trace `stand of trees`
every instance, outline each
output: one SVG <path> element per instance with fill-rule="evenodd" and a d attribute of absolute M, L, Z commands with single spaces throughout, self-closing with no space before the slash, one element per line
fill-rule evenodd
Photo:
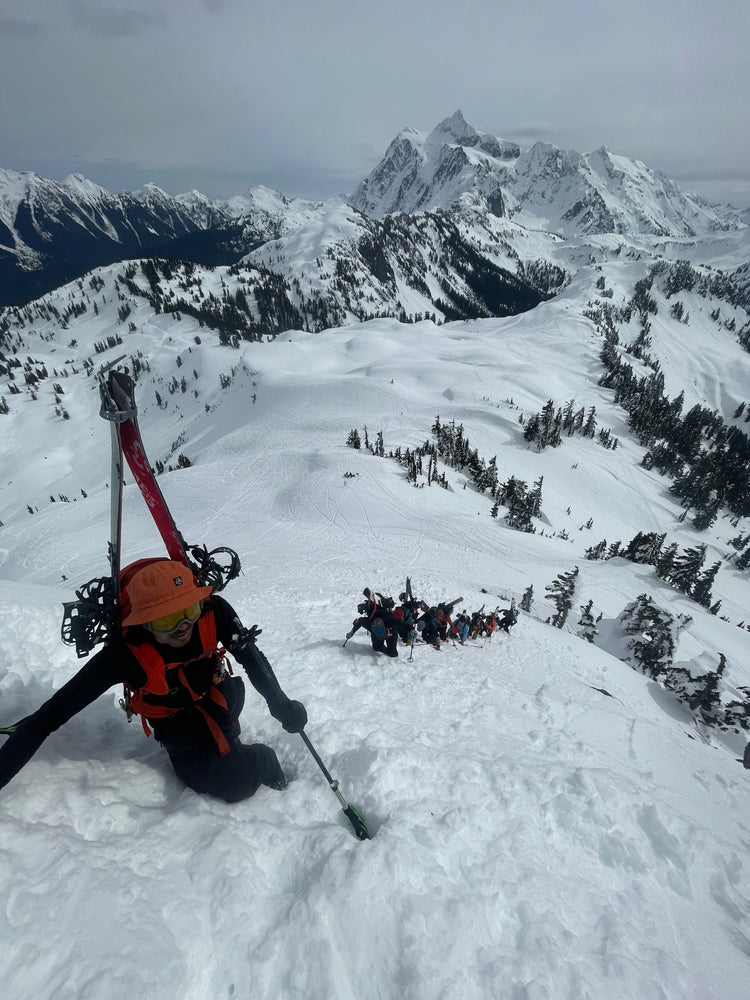
<path fill-rule="evenodd" d="M 624 548 L 620 540 L 608 545 L 606 539 L 587 549 L 584 556 L 589 560 L 606 560 L 618 557 L 637 563 L 654 566 L 656 574 L 659 578 L 714 613 L 718 613 L 721 601 L 712 605 L 712 586 L 722 562 L 718 560 L 704 570 L 707 551 L 706 545 L 702 544 L 679 551 L 676 542 L 664 548 L 666 533 L 638 532 Z"/>

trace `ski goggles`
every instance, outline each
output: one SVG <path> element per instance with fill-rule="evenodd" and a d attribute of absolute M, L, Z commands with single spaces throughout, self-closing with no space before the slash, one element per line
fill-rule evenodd
<path fill-rule="evenodd" d="M 147 627 L 149 631 L 163 635 L 169 635 L 177 631 L 180 627 L 186 623 L 193 624 L 200 617 L 202 609 L 202 603 L 200 601 L 186 608 L 161 617 L 150 622 Z"/>

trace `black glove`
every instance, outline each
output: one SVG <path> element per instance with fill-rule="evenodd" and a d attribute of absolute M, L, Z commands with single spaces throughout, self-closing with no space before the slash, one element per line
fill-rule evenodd
<path fill-rule="evenodd" d="M 288 699 L 282 702 L 272 714 L 281 723 L 282 727 L 286 732 L 293 733 L 300 733 L 304 728 L 308 720 L 306 709 L 301 702 Z"/>

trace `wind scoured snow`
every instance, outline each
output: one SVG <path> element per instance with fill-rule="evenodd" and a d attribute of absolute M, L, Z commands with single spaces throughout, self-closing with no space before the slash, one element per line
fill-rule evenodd
<path fill-rule="evenodd" d="M 365 815 L 373 839 L 359 843 L 301 739 L 283 732 L 251 689 L 241 718 L 246 738 L 272 745 L 294 779 L 283 793 L 264 789 L 247 802 L 229 806 L 182 788 L 160 747 L 122 716 L 113 690 L 52 736 L 0 796 L 0 866 L 5 902 L 0 915 L 0 982 L 11 1000 L 352 1000 L 722 1000 L 741 996 L 750 970 L 750 808 L 741 734 L 699 736 L 689 710 L 609 652 L 576 636 L 577 606 L 592 598 L 613 635 L 618 612 L 639 593 L 652 590 L 665 607 L 694 616 L 679 641 L 675 662 L 686 664 L 723 650 L 731 685 L 747 684 L 747 632 L 736 626 L 750 604 L 748 579 L 723 567 L 714 586 L 726 623 L 655 580 L 650 566 L 584 561 L 584 546 L 669 525 L 670 539 L 724 553 L 731 528 L 724 519 L 701 536 L 681 522 L 666 479 L 639 467 L 642 450 L 627 436 L 623 414 L 597 384 L 599 339 L 574 306 L 575 283 L 564 297 L 514 320 L 403 326 L 387 319 L 316 335 L 294 333 L 235 351 L 215 347 L 192 320 L 140 315 L 125 348 L 150 358 L 137 388 L 143 435 L 152 462 L 165 457 L 177 437 L 194 464 L 159 480 L 178 524 L 189 541 L 237 548 L 245 573 L 224 592 L 245 621 L 263 627 L 260 642 L 287 693 L 307 705 L 310 737 L 347 799 Z M 90 379 L 69 373 L 62 387 L 72 420 L 55 419 L 52 406 L 13 397 L 5 421 L 0 638 L 0 687 L 5 724 L 32 712 L 77 669 L 75 653 L 59 642 L 60 606 L 82 582 L 107 571 L 109 438 Z M 410 487 L 398 463 L 344 446 L 351 428 L 383 433 L 386 450 L 422 444 L 436 416 L 464 424 L 469 441 L 487 461 L 496 453 L 502 478 L 544 479 L 543 517 L 537 535 L 522 535 L 489 516 L 490 499 L 475 492 L 460 471 L 445 470 L 452 490 Z M 362 631 L 343 646 L 364 585 L 397 596 L 407 577 L 429 603 L 461 597 L 466 608 L 505 606 L 533 583 L 536 602 L 511 633 L 459 646 L 401 648 L 397 661 L 373 653 Z M 551 398 L 596 406 L 599 422 L 622 438 L 615 453 L 578 437 L 540 456 L 523 445 L 520 421 Z M 91 321 L 48 341 L 44 325 L 25 335 L 28 354 L 61 365 L 74 336 L 83 358 L 102 334 Z M 126 486 L 125 560 L 163 551 L 139 494 Z M 581 571 L 568 630 L 546 625 L 545 586 L 575 563 Z M 695 316 L 681 344 L 702 393 L 700 358 L 708 319 Z M 729 333 L 715 348 L 722 377 L 744 357 Z M 77 502 L 49 503 L 47 495 L 79 483 Z M 191 389 L 171 395 L 164 385 L 187 371 Z M 233 373 L 229 389 L 219 391 L 218 373 Z M 667 334 L 654 326 L 654 353 Z"/>

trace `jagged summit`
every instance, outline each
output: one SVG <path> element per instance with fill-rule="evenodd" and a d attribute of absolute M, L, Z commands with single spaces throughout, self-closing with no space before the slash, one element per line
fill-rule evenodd
<path fill-rule="evenodd" d="M 427 134 L 405 129 L 393 140 L 380 163 L 352 194 L 349 204 L 374 219 L 390 214 L 463 207 L 482 208 L 536 229 L 543 228 L 566 237 L 606 233 L 641 233 L 656 236 L 692 236 L 741 226 L 739 218 L 682 191 L 675 182 L 637 160 L 612 153 L 605 145 L 586 155 L 540 142 L 523 151 L 517 144 L 475 130 L 458 110 Z"/>
<path fill-rule="evenodd" d="M 503 159 L 513 159 L 518 157 L 521 151 L 519 146 L 515 143 L 500 139 L 488 133 L 481 133 L 466 121 L 462 112 L 458 109 L 453 115 L 439 123 L 428 135 L 426 141 L 427 145 L 455 144 L 467 148 L 477 149 L 494 158 Z"/>
<path fill-rule="evenodd" d="M 381 163 L 357 188 L 349 201 L 352 206 L 370 217 L 381 218 L 394 212 L 415 212 L 430 209 L 450 209 L 465 195 L 476 193 L 491 203 L 503 178 L 504 164 L 517 158 L 522 153 L 518 145 L 478 131 L 465 120 L 459 109 L 451 116 L 443 120 L 431 132 L 421 132 L 411 128 L 402 130 L 390 144 Z"/>
<path fill-rule="evenodd" d="M 456 142 L 462 145 L 475 145 L 479 138 L 479 134 L 474 127 L 467 123 L 461 110 L 457 110 L 453 115 L 443 120 L 429 133 L 428 142 Z"/>

